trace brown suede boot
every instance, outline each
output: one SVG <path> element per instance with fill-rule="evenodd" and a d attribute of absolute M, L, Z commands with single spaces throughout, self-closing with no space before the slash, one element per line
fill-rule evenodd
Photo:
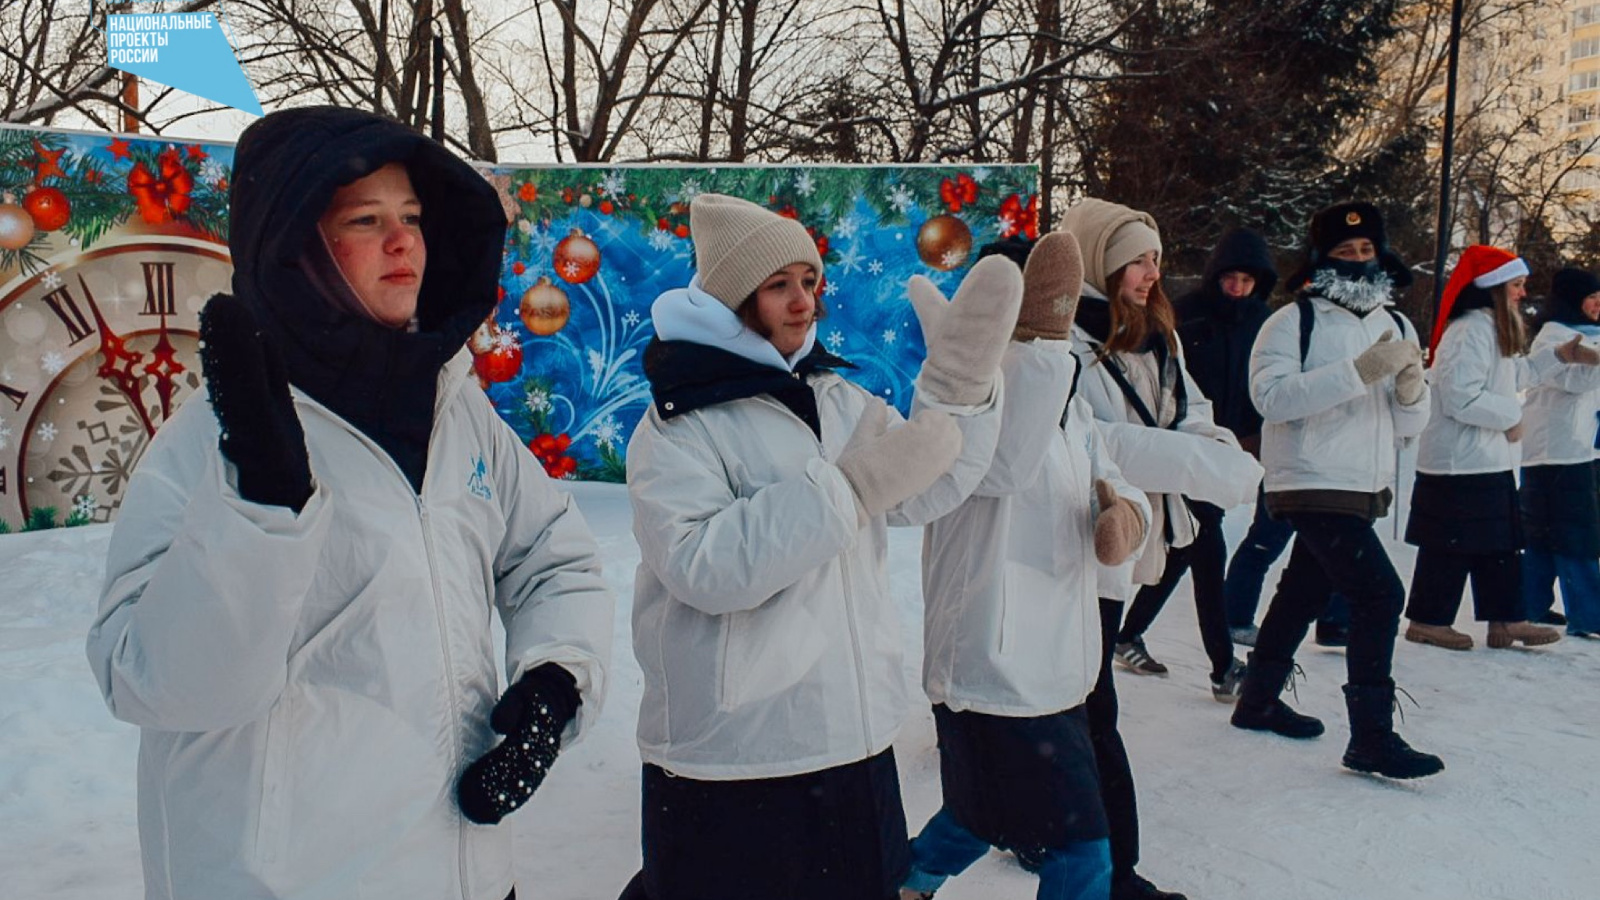
<path fill-rule="evenodd" d="M 1451 650 L 1462 651 L 1470 650 L 1475 645 L 1472 637 L 1447 626 L 1431 625 L 1413 621 L 1408 626 L 1405 635 L 1406 640 L 1416 643 L 1431 645 Z M 1493 639 L 1491 630 L 1491 647 Z"/>
<path fill-rule="evenodd" d="M 1561 636 L 1558 629 L 1531 624 L 1525 621 L 1518 622 L 1489 622 L 1487 641 L 1489 647 L 1499 649 L 1511 647 L 1513 643 L 1520 642 L 1525 646 L 1538 646 L 1550 644 L 1559 640 Z"/>

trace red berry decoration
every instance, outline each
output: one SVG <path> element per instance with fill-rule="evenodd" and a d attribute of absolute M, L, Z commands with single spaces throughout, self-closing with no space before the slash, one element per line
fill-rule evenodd
<path fill-rule="evenodd" d="M 70 219 L 70 204 L 67 197 L 60 189 L 52 187 L 39 187 L 27 194 L 22 205 L 40 231 L 54 231 L 66 225 Z"/>
<path fill-rule="evenodd" d="M 554 252 L 554 265 L 557 275 L 568 283 L 577 284 L 587 281 L 598 272 L 601 261 L 599 247 L 579 229 L 573 229 L 566 238 L 562 239 L 556 246 Z"/>
<path fill-rule="evenodd" d="M 919 255 L 923 262 L 937 270 L 948 271 L 959 267 L 965 263 L 972 249 L 972 235 L 966 223 L 953 215 L 939 215 L 927 220 L 919 231 L 916 242 Z"/>
<path fill-rule="evenodd" d="M 519 315 L 525 327 L 534 335 L 545 336 L 554 334 L 566 325 L 570 317 L 570 305 L 567 295 L 546 277 L 542 277 L 522 295 L 519 306 Z"/>

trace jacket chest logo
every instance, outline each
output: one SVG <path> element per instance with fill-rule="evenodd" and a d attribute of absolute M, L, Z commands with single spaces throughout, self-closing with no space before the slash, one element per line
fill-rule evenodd
<path fill-rule="evenodd" d="M 479 455 L 473 458 L 473 465 L 467 481 L 467 487 L 470 493 L 485 500 L 492 500 L 493 495 L 486 478 L 487 474 L 487 467 L 483 457 Z"/>

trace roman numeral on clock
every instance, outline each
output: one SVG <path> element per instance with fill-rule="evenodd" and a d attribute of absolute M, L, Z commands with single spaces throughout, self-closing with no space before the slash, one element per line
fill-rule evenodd
<path fill-rule="evenodd" d="M 28 393 L 4 384 L 0 382 L 0 393 L 11 400 L 16 410 L 20 410 L 28 395 Z"/>
<path fill-rule="evenodd" d="M 140 314 L 147 316 L 166 316 L 175 315 L 174 262 L 142 262 L 146 293 L 146 302 Z"/>
<path fill-rule="evenodd" d="M 69 345 L 77 343 L 86 338 L 95 331 L 95 327 L 80 308 L 67 287 L 63 286 L 43 296 L 43 300 L 61 321 L 66 328 L 70 339 Z"/>

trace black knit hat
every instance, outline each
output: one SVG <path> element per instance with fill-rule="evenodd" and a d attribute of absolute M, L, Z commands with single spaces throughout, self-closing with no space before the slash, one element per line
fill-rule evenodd
<path fill-rule="evenodd" d="M 1581 306 L 1584 298 L 1600 291 L 1600 278 L 1588 271 L 1573 267 L 1566 267 L 1557 272 L 1552 278 L 1551 299 L 1556 302 L 1569 304 L 1576 308 Z"/>
<path fill-rule="evenodd" d="M 1350 201 L 1330 206 L 1316 213 L 1310 223 L 1308 257 L 1306 263 L 1287 281 L 1288 290 L 1297 290 L 1309 281 L 1313 271 L 1342 242 L 1357 238 L 1366 238 L 1374 244 L 1379 263 L 1398 289 L 1412 284 L 1413 276 L 1402 260 L 1389 249 L 1382 213 L 1375 205 L 1362 201 Z"/>

